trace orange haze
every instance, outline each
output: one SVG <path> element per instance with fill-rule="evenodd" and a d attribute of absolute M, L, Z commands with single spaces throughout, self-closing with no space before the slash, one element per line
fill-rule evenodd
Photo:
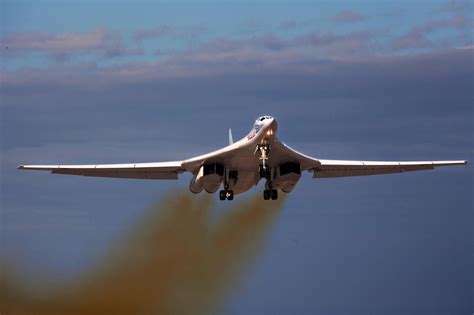
<path fill-rule="evenodd" d="M 273 201 L 264 201 L 259 193 L 247 200 L 233 201 L 217 215 L 210 215 L 214 206 L 212 196 L 197 197 L 186 192 L 174 191 L 164 201 L 159 203 L 112 248 L 103 261 L 77 279 L 38 291 L 29 289 L 27 283 L 32 283 L 5 273 L 4 282 L 0 288 L 0 314 L 5 315 L 22 314 L 55 315 L 59 314 L 76 315 L 115 314 L 211 314 L 223 309 L 226 298 L 238 284 L 245 270 L 256 258 L 262 247 L 264 239 L 283 205 L 283 200 Z"/>

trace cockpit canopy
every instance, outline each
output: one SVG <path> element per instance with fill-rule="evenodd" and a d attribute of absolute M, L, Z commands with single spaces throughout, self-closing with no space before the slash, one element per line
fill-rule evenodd
<path fill-rule="evenodd" d="M 267 119 L 271 119 L 274 117 L 268 116 L 262 116 L 258 118 L 257 121 L 263 121 Z"/>
<path fill-rule="evenodd" d="M 258 118 L 257 118 L 251 132 L 251 134 L 255 134 L 259 132 L 263 125 L 265 120 L 273 119 L 273 117 L 271 116 L 262 116 Z"/>

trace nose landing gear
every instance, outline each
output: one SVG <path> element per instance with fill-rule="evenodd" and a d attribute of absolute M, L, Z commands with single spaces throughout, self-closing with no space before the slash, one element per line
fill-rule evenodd
<path fill-rule="evenodd" d="M 260 167 L 260 177 L 263 178 L 267 178 L 269 175 L 270 174 L 269 169 L 267 166 L 268 157 L 269 147 L 268 145 L 258 145 L 257 148 L 258 152 L 259 150 L 261 154 L 260 158 L 261 162 Z"/>

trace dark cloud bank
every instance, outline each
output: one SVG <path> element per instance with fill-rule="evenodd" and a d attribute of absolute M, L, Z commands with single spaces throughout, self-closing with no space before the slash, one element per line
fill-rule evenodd
<path fill-rule="evenodd" d="M 253 117 L 263 113 L 269 113 L 282 118 L 285 125 L 292 125 L 303 139 L 314 139 L 313 135 L 306 135 L 302 127 L 309 124 L 314 131 L 329 132 L 336 137 L 345 137 L 357 141 L 357 137 L 367 135 L 382 124 L 399 130 L 383 130 L 371 136 L 371 140 L 383 142 L 388 133 L 407 135 L 399 126 L 408 123 L 419 127 L 433 122 L 442 129 L 430 131 L 422 141 L 433 142 L 427 138 L 451 137 L 453 141 L 468 141 L 468 137 L 461 137 L 471 131 L 473 67 L 472 49 L 454 49 L 435 53 L 393 57 L 353 57 L 330 59 L 305 58 L 289 59 L 278 54 L 256 58 L 256 54 L 237 57 L 235 49 L 221 61 L 210 47 L 194 54 L 185 54 L 157 64 L 102 69 L 98 67 L 73 69 L 27 70 L 6 76 L 2 92 L 2 109 L 5 126 L 4 149 L 44 142 L 46 135 L 51 142 L 63 137 L 59 130 L 68 130 L 79 136 L 87 131 L 115 126 L 115 121 L 121 121 L 120 129 L 134 129 L 135 134 L 144 127 L 151 127 L 154 121 L 161 122 L 152 128 L 168 130 L 170 124 L 165 117 L 178 117 L 182 129 L 193 128 L 198 121 L 211 120 L 213 125 L 201 126 L 204 136 L 229 126 L 240 125 L 240 134 L 246 132 Z M 405 137 L 391 137 L 396 144 Z M 203 54 L 216 57 L 203 60 Z M 286 135 L 292 138 L 292 131 Z"/>

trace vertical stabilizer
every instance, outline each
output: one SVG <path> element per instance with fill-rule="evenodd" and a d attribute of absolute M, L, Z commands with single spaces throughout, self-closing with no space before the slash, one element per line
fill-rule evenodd
<path fill-rule="evenodd" d="M 229 129 L 229 145 L 232 145 L 234 141 L 233 140 L 232 132 L 230 128 Z"/>

